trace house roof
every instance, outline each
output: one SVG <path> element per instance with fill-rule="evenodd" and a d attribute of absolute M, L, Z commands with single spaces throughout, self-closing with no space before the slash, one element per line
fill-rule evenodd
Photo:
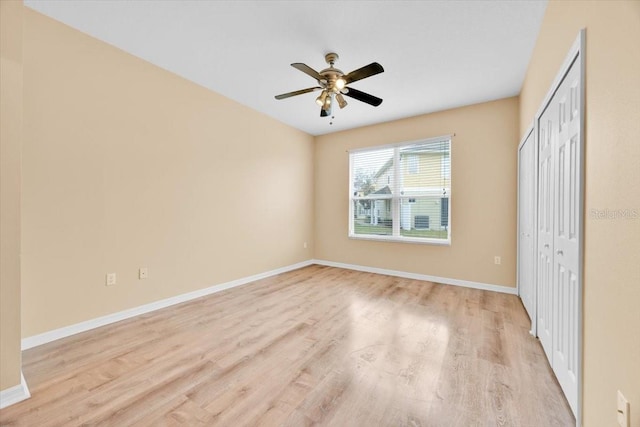
<path fill-rule="evenodd" d="M 393 163 L 393 158 L 390 158 L 376 173 L 374 176 L 376 179 L 382 175 Z"/>
<path fill-rule="evenodd" d="M 372 194 L 392 194 L 392 193 L 389 186 L 388 185 L 375 192 Z"/>

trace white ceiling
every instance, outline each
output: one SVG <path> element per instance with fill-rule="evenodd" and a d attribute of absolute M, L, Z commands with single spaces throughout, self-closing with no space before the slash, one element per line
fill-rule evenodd
<path fill-rule="evenodd" d="M 316 135 L 517 95 L 520 90 L 546 6 L 546 1 L 503 0 L 499 1 L 290 1 L 93 0 L 24 0 L 27 6 L 143 59 L 308 133 Z M 273 95 L 314 86 L 314 79 L 288 65 L 294 62 L 302 62 L 319 71 L 327 66 L 323 56 L 332 50 L 341 56 L 335 66 L 346 73 L 375 61 L 383 65 L 384 73 L 353 83 L 353 87 L 384 99 L 378 108 L 347 98 L 349 104 L 344 110 L 334 109 L 334 121 L 320 117 L 314 92 L 279 101 Z"/>

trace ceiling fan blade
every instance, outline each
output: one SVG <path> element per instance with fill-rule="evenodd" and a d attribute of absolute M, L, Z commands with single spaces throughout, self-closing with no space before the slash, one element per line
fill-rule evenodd
<path fill-rule="evenodd" d="M 384 72 L 384 68 L 377 62 L 374 62 L 370 64 L 349 73 L 343 77 L 347 84 L 378 74 Z"/>
<path fill-rule="evenodd" d="M 303 63 L 292 63 L 291 66 L 307 74 L 315 79 L 319 81 L 324 79 L 325 78 L 316 71 L 310 67 Z"/>
<path fill-rule="evenodd" d="M 286 93 L 275 96 L 275 98 L 279 100 L 311 92 L 321 89 L 321 87 L 311 87 L 313 88 L 309 88 L 291 92 Z"/>
<path fill-rule="evenodd" d="M 383 101 L 382 99 L 366 93 L 352 88 L 348 88 L 348 91 L 344 95 L 348 96 L 355 99 L 366 103 L 376 107 L 380 105 Z"/>

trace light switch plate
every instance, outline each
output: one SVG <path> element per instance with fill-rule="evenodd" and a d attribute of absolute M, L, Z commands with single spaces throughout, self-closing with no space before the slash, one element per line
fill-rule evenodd
<path fill-rule="evenodd" d="M 139 270 L 139 279 L 147 279 L 148 277 L 148 268 L 146 267 L 141 267 Z"/>
<path fill-rule="evenodd" d="M 630 407 L 629 403 L 618 389 L 617 396 L 617 418 L 618 424 L 622 427 L 630 427 Z"/>

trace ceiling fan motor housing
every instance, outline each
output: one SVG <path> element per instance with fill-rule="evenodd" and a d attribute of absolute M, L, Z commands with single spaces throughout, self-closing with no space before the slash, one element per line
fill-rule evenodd
<path fill-rule="evenodd" d="M 317 82 L 324 88 L 334 93 L 339 93 L 341 88 L 336 87 L 336 81 L 345 75 L 341 70 L 333 67 L 335 63 L 339 57 L 337 53 L 332 53 L 325 54 L 325 60 L 330 66 L 319 73 L 324 79 Z"/>
<path fill-rule="evenodd" d="M 337 94 L 340 90 L 336 85 L 336 81 L 343 76 L 342 71 L 335 68 L 331 68 L 320 71 L 320 74 L 326 79 L 319 81 L 320 85 L 329 90 Z"/>

